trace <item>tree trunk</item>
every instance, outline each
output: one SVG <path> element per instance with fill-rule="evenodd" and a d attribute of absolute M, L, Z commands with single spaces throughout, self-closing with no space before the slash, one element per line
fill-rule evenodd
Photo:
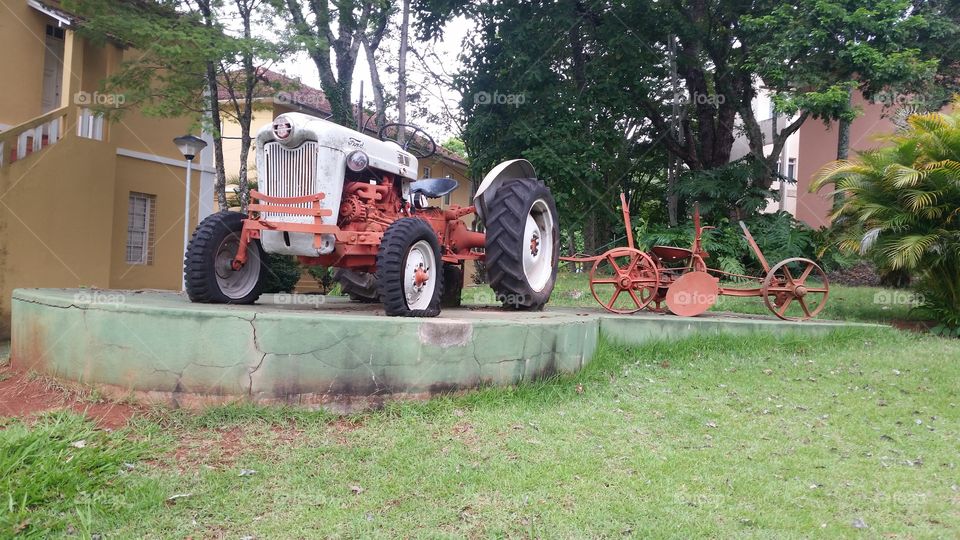
<path fill-rule="evenodd" d="M 408 44 L 410 1 L 411 0 L 403 0 L 402 7 L 401 33 L 399 51 L 398 80 L 398 121 L 401 125 L 406 123 L 407 82 L 406 63 Z M 404 130 L 398 132 L 398 141 L 403 145 L 403 140 Z"/>
<path fill-rule="evenodd" d="M 595 212 L 589 212 L 585 219 L 583 226 L 584 250 L 587 254 L 595 255 L 598 247 L 597 236 L 597 221 Z"/>
<path fill-rule="evenodd" d="M 384 86 L 381 81 L 375 59 L 374 48 L 365 40 L 363 45 L 370 71 L 373 95 L 376 112 L 375 121 L 377 131 L 384 126 L 386 122 L 386 109 L 384 93 Z"/>
<path fill-rule="evenodd" d="M 838 122 L 838 135 L 837 160 L 846 160 L 849 155 L 850 133 L 851 122 L 847 119 L 841 118 Z M 848 108 L 852 106 L 852 95 L 850 91 L 848 91 Z"/>
<path fill-rule="evenodd" d="M 837 158 L 839 160 L 844 160 L 848 158 L 849 154 L 850 130 L 851 123 L 849 120 L 841 118 L 838 122 L 838 135 Z"/>
<path fill-rule="evenodd" d="M 225 192 L 226 180 L 221 129 L 222 121 L 219 99 L 219 87 L 217 79 L 217 69 L 214 61 L 207 61 L 205 65 L 205 73 L 209 103 L 211 128 L 213 136 L 215 171 L 216 176 L 214 189 L 220 211 L 229 210 Z M 213 14 L 210 2 L 202 0 L 197 3 L 203 19 L 205 28 L 212 29 L 214 25 Z"/>
<path fill-rule="evenodd" d="M 838 122 L 838 133 L 837 160 L 844 160 L 848 159 L 849 155 L 850 135 L 851 121 L 841 117 Z M 844 195 L 838 192 L 834 196 L 833 204 L 835 209 L 843 204 Z M 852 107 L 852 91 L 848 89 L 848 108 Z"/>
<path fill-rule="evenodd" d="M 225 193 L 226 179 L 223 149 L 222 134 L 220 128 L 222 121 L 219 100 L 218 86 L 215 65 L 209 61 L 206 66 L 206 74 L 210 107 L 210 120 L 212 125 L 215 169 L 216 176 L 214 190 L 220 211 L 224 211 L 229 209 Z"/>
<path fill-rule="evenodd" d="M 678 226 L 679 197 L 676 193 L 677 185 L 677 176 L 679 172 L 680 164 L 680 160 L 671 155 L 669 156 L 667 190 L 667 199 L 668 223 L 670 227 L 674 227 Z"/>
<path fill-rule="evenodd" d="M 244 71 L 244 101 L 238 115 L 241 131 L 241 143 L 239 161 L 239 190 L 238 197 L 242 212 L 246 213 L 250 198 L 250 192 L 248 174 L 248 159 L 252 140 L 251 135 L 251 128 L 253 112 L 253 97 L 257 84 L 257 74 L 252 54 L 246 50 L 242 56 L 242 63 Z M 248 40 L 252 38 L 251 11 L 243 2 L 237 2 L 243 25 L 244 38 Z"/>
<path fill-rule="evenodd" d="M 353 115 L 350 94 L 352 90 L 352 83 L 349 81 L 343 81 L 325 84 L 321 80 L 321 88 L 327 96 L 331 106 L 331 120 L 338 124 L 352 128 L 355 127 L 355 120 Z"/>
<path fill-rule="evenodd" d="M 668 54 L 670 59 L 671 81 L 673 96 L 672 107 L 671 130 L 675 135 L 678 143 L 682 145 L 685 141 L 681 127 L 681 116 L 679 78 L 677 65 L 676 38 L 672 33 L 669 37 Z M 673 228 L 678 225 L 679 198 L 676 192 L 681 163 L 681 159 L 670 154 L 668 166 L 667 202 L 668 216 L 668 225 Z"/>
<path fill-rule="evenodd" d="M 248 167 L 249 151 L 251 146 L 252 140 L 250 133 L 251 115 L 249 108 L 244 114 L 241 120 L 241 143 L 239 159 L 239 190 L 238 197 L 241 208 L 241 212 L 246 212 L 250 199 L 250 192 L 248 176 Z"/>

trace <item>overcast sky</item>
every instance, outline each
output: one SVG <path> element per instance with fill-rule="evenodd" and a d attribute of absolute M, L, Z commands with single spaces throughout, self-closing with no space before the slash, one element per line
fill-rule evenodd
<path fill-rule="evenodd" d="M 447 111 L 459 112 L 460 95 L 426 75 L 419 62 L 413 55 L 408 55 L 408 92 L 421 88 L 432 112 L 444 116 L 450 116 Z M 462 50 L 462 43 L 471 27 L 471 21 L 462 17 L 449 21 L 444 30 L 444 38 L 436 43 L 434 50 L 440 60 L 429 58 L 427 63 L 432 72 L 453 74 L 461 67 L 459 56 Z M 273 69 L 299 79 L 304 84 L 320 88 L 319 76 L 315 65 L 306 54 L 301 53 L 286 60 Z M 355 102 L 359 97 L 361 80 L 363 82 L 364 101 L 372 109 L 372 96 L 370 74 L 365 55 L 361 49 L 354 74 L 352 96 Z M 425 118 L 420 118 L 408 107 L 407 122 L 426 128 L 439 144 L 457 135 L 457 127 L 455 122 L 445 125 L 430 122 Z M 399 31 L 394 31 L 382 44 L 385 59 L 389 58 L 395 68 L 399 45 Z M 397 73 L 387 73 L 385 64 L 380 67 L 381 80 L 390 94 L 397 95 Z M 396 118 L 395 106 L 387 115 Z M 411 40 L 411 45 L 423 49 L 422 45 Z M 398 13 L 392 22 L 396 25 L 400 18 Z"/>

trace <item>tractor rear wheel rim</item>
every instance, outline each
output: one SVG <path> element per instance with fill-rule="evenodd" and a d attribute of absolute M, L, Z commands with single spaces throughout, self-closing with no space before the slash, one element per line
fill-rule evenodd
<path fill-rule="evenodd" d="M 246 263 L 238 270 L 234 270 L 232 265 L 238 251 L 240 239 L 233 235 L 229 235 L 221 241 L 216 254 L 215 263 L 216 281 L 222 293 L 232 299 L 238 299 L 247 296 L 256 286 L 259 280 L 260 260 L 260 254 L 253 244 L 248 246 Z"/>
<path fill-rule="evenodd" d="M 525 223 L 523 250 L 523 270 L 528 283 L 533 291 L 538 292 L 542 291 L 550 279 L 553 271 L 554 245 L 554 218 L 546 202 L 542 199 L 538 199 L 533 204 L 528 213 Z"/>
<path fill-rule="evenodd" d="M 436 274 L 434 266 L 435 256 L 434 251 L 427 240 L 419 240 L 410 247 L 405 260 L 403 278 L 402 282 L 404 295 L 408 308 L 412 310 L 423 310 L 429 307 L 436 285 Z"/>

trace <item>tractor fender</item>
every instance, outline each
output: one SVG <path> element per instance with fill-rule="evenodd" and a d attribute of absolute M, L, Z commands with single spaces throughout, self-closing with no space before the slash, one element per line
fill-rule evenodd
<path fill-rule="evenodd" d="M 499 188 L 505 181 L 527 178 L 536 178 L 535 170 L 532 164 L 524 159 L 515 159 L 500 163 L 487 173 L 481 183 L 474 197 L 474 203 L 477 215 L 483 220 L 487 205 L 492 203 Z"/>

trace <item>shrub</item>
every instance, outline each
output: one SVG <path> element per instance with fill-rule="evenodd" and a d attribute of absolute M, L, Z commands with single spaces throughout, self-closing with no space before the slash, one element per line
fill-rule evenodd
<path fill-rule="evenodd" d="M 301 277 L 301 268 L 296 258 L 288 255 L 267 254 L 267 272 L 263 292 L 266 293 L 291 293 Z"/>
<path fill-rule="evenodd" d="M 482 285 L 487 283 L 485 265 L 485 261 L 481 260 L 477 260 L 474 265 L 475 271 L 473 275 L 473 283 L 477 285 Z"/>
<path fill-rule="evenodd" d="M 793 218 L 789 213 L 779 212 L 774 214 L 761 214 L 744 221 L 767 260 L 771 265 L 783 259 L 794 257 L 801 257 L 817 260 L 814 233 L 809 227 Z M 701 221 L 703 225 L 712 225 L 718 228 L 703 232 L 703 247 L 710 255 L 707 264 L 724 272 L 763 276 L 762 266 L 749 245 L 738 223 L 724 218 L 714 222 Z M 672 228 L 660 227 L 641 228 L 637 237 L 638 249 L 647 250 L 654 245 L 670 245 L 688 248 L 692 242 L 694 231 L 692 221 L 681 226 Z"/>
<path fill-rule="evenodd" d="M 960 335 L 960 111 L 949 114 L 935 113 L 912 115 L 902 131 L 887 138 L 889 146 L 861 153 L 856 160 L 834 162 L 824 167 L 811 189 L 818 190 L 828 184 L 834 184 L 836 190 L 846 197 L 832 217 L 836 220 L 847 219 L 849 224 L 836 244 L 846 251 L 874 256 L 883 267 L 895 272 L 908 272 L 916 278 L 915 285 L 926 302 L 920 308 L 941 323 L 940 331 Z"/>
<path fill-rule="evenodd" d="M 325 294 L 329 294 L 333 288 L 336 281 L 334 278 L 334 270 L 332 267 L 318 266 L 309 266 L 307 269 L 308 273 L 316 280 Z"/>
<path fill-rule="evenodd" d="M 815 255 L 825 270 L 829 272 L 845 270 L 866 265 L 871 267 L 873 273 L 876 273 L 875 266 L 858 254 L 840 249 L 837 244 L 838 239 L 842 232 L 842 227 L 831 226 L 812 231 Z"/>

